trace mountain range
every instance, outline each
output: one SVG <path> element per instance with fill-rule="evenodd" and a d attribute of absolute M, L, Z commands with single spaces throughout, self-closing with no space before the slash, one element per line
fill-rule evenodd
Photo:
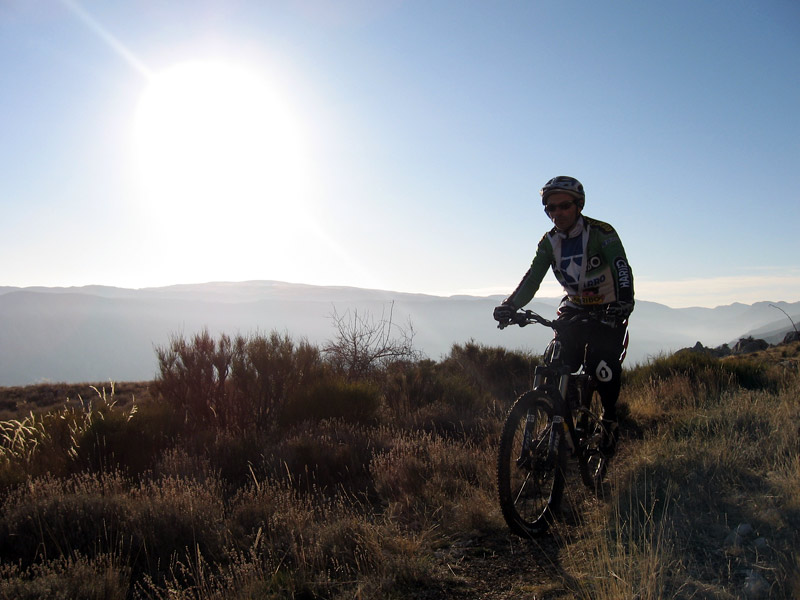
<path fill-rule="evenodd" d="M 278 332 L 298 341 L 303 338 L 320 346 L 336 336 L 333 314 L 347 317 L 349 311 L 378 320 L 390 318 L 401 327 L 413 326 L 415 347 L 434 361 L 448 354 L 453 344 L 472 341 L 489 346 L 499 346 L 541 353 L 551 336 L 549 329 L 538 326 L 497 330 L 491 311 L 503 298 L 499 296 L 437 296 L 346 287 L 318 286 L 269 281 L 176 285 L 156 288 L 132 289 L 101 286 L 70 287 L 0 287 L 0 386 L 27 385 L 42 382 L 146 381 L 157 375 L 156 347 L 166 346 L 173 335 L 190 336 L 205 328 L 215 336 L 225 332 L 230 335 Z M 797 323 L 800 319 L 800 302 L 761 302 L 750 305 L 736 303 L 714 308 L 672 308 L 658 303 L 638 300 L 631 320 L 628 365 L 642 363 L 657 355 L 701 343 L 710 348 L 751 335 L 775 344 L 793 327 L 783 310 Z M 553 318 L 559 298 L 536 298 L 527 308 Z"/>

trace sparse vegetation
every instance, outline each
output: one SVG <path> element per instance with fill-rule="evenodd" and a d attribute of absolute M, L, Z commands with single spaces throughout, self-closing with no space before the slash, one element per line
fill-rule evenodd
<path fill-rule="evenodd" d="M 397 354 L 374 354 L 366 364 L 345 353 L 317 348 L 278 334 L 215 339 L 206 332 L 187 340 L 176 337 L 158 353 L 160 376 L 151 384 L 82 387 L 57 393 L 37 387 L 0 390 L 0 405 L 8 414 L 0 426 L 0 597 L 17 598 L 464 598 L 800 598 L 800 403 L 800 376 L 789 360 L 798 356 L 800 343 L 727 359 L 679 354 L 660 357 L 626 372 L 622 398 L 622 441 L 601 499 L 575 491 L 551 537 L 529 542 L 509 537 L 497 505 L 493 473 L 498 432 L 513 397 L 528 385 L 538 357 L 473 344 L 458 344 L 440 362 L 419 358 L 401 343 Z M 381 334 L 365 350 L 395 343 Z M 352 324 L 339 320 L 339 335 L 350 335 Z"/>

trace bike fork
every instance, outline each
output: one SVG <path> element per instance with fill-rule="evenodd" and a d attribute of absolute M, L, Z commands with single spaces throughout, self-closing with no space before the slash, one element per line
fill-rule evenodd
<path fill-rule="evenodd" d="M 535 450 L 532 432 L 536 424 L 536 414 L 532 413 L 529 411 L 526 416 L 526 424 L 523 433 L 523 437 L 520 455 L 517 460 L 517 466 L 522 466 L 525 462 L 531 458 Z"/>
<path fill-rule="evenodd" d="M 560 450 L 563 436 L 570 448 L 571 452 L 575 452 L 576 448 L 569 431 L 569 425 L 562 415 L 553 415 L 548 452 L 548 466 L 552 467 Z"/>

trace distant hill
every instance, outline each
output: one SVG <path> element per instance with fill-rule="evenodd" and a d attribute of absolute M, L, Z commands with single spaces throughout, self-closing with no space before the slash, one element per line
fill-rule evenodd
<path fill-rule="evenodd" d="M 406 326 L 410 319 L 415 331 L 415 346 L 435 360 L 448 353 L 452 345 L 472 340 L 485 344 L 541 352 L 552 334 L 543 327 L 497 329 L 491 316 L 492 308 L 503 298 L 466 296 L 445 297 L 345 287 L 315 286 L 272 281 L 231 282 L 135 289 L 94 286 L 66 288 L 24 288 L 0 287 L 0 386 L 23 385 L 45 381 L 80 382 L 150 380 L 156 375 L 155 347 L 167 344 L 172 334 L 190 335 L 206 327 L 213 335 L 277 331 L 321 345 L 335 334 L 330 316 L 335 310 L 341 315 L 350 310 L 367 311 L 377 318 L 392 311 L 393 322 Z M 751 305 L 735 304 L 720 307 L 675 309 L 654 302 L 638 301 L 631 323 L 630 363 L 644 362 L 651 356 L 702 343 L 708 347 L 733 342 L 744 335 L 782 337 L 791 327 L 788 319 L 766 301 Z M 553 317 L 558 299 L 537 299 L 528 308 Z M 777 302 L 797 323 L 800 319 L 800 303 Z"/>

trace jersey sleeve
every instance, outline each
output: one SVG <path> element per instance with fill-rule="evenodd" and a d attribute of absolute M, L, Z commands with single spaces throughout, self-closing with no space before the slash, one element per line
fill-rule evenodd
<path fill-rule="evenodd" d="M 538 245 L 536 254 L 532 262 L 530 267 L 515 290 L 504 302 L 516 309 L 523 307 L 533 298 L 552 263 L 553 259 L 553 253 L 551 245 L 545 233 Z"/>
<path fill-rule="evenodd" d="M 633 304 L 634 300 L 634 283 L 632 270 L 628 262 L 624 248 L 620 239 L 616 232 L 612 230 L 612 234 L 604 243 L 603 252 L 608 264 L 611 265 L 611 270 L 614 280 L 616 295 L 617 300 Z"/>

